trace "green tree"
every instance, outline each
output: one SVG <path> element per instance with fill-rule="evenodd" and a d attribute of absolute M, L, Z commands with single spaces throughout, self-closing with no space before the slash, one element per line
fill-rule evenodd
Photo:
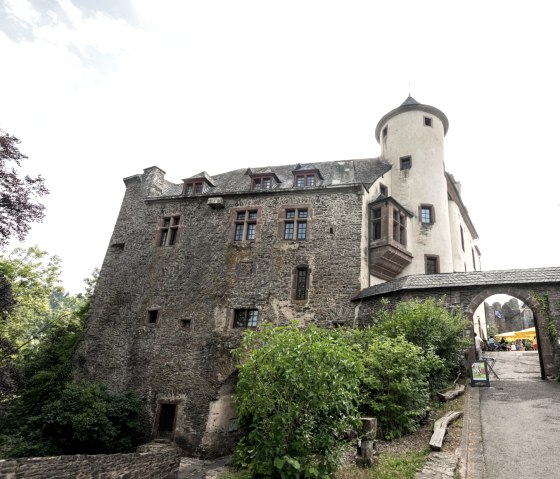
<path fill-rule="evenodd" d="M 356 424 L 358 416 L 357 404 L 359 381 L 362 374 L 362 365 L 354 348 L 339 332 L 317 328 L 313 326 L 303 329 L 294 324 L 284 327 L 274 327 L 264 324 L 260 331 L 247 331 L 240 348 L 233 352 L 239 361 L 238 383 L 235 397 L 240 425 L 247 430 L 247 435 L 240 441 L 236 453 L 237 463 L 248 470 L 253 478 L 279 478 L 324 477 L 336 469 L 340 457 L 343 431 Z"/>
<path fill-rule="evenodd" d="M 45 207 L 39 202 L 39 198 L 49 193 L 44 183 L 44 179 L 40 175 L 34 178 L 27 176 L 22 177 L 17 169 L 21 166 L 21 162 L 28 157 L 19 151 L 20 140 L 0 129 L 0 248 L 6 245 L 13 236 L 23 241 L 29 231 L 31 223 L 43 220 Z"/>

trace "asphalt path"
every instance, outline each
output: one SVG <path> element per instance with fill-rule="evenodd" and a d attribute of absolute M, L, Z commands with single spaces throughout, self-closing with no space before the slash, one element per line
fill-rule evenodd
<path fill-rule="evenodd" d="M 533 477 L 541 479 L 560 478 L 560 385 L 559 381 L 541 380 L 538 353 L 531 351 L 505 352 L 491 353 L 496 359 L 494 369 L 500 379 L 491 376 L 490 387 L 480 387 L 480 415 L 485 475 L 486 478 L 504 479 Z"/>

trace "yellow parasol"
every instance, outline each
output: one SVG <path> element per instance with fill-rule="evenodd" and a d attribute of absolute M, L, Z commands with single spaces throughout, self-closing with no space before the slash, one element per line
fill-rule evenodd
<path fill-rule="evenodd" d="M 536 339 L 536 334 L 535 327 L 531 327 L 520 331 L 515 332 L 514 338 L 515 340 L 519 339 L 535 341 Z"/>
<path fill-rule="evenodd" d="M 515 340 L 515 335 L 516 333 L 512 331 L 513 332 L 508 332 L 504 333 L 496 334 L 495 335 L 496 338 L 500 339 L 504 338 L 506 341 L 510 342 L 514 340 Z"/>

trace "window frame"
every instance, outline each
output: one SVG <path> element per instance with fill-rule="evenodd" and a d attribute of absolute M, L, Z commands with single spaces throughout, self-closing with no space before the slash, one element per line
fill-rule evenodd
<path fill-rule="evenodd" d="M 439 274 L 440 272 L 440 265 L 439 256 L 437 255 L 424 255 L 425 259 L 425 274 Z M 434 266 L 434 272 L 430 272 L 429 269 L 429 264 L 433 264 Z"/>
<path fill-rule="evenodd" d="M 407 156 L 400 157 L 400 171 L 409 170 L 412 168 L 412 159 L 411 155 L 407 155 Z"/>
<path fill-rule="evenodd" d="M 189 181 L 185 181 L 183 187 L 183 196 L 195 196 L 200 195 L 204 193 L 206 189 L 206 182 L 202 180 L 193 180 Z M 196 190 L 200 187 L 200 191 Z"/>
<path fill-rule="evenodd" d="M 379 190 L 380 194 L 381 194 L 387 197 L 389 196 L 389 191 L 387 186 L 381 183 L 379 185 Z"/>
<path fill-rule="evenodd" d="M 433 205 L 429 204 L 421 204 L 418 211 L 419 211 L 418 215 L 420 224 L 425 225 L 431 225 L 435 223 L 435 210 Z M 425 210 L 429 212 L 429 221 L 424 221 L 424 215 L 423 213 Z"/>
<path fill-rule="evenodd" d="M 251 177 L 251 191 L 263 191 L 272 190 L 274 187 L 274 179 L 272 175 L 264 175 L 262 176 L 255 176 Z M 269 181 L 269 186 L 265 188 L 264 185 L 265 181 Z M 257 188 L 257 184 L 259 185 Z"/>
<path fill-rule="evenodd" d="M 256 207 L 246 206 L 244 207 L 235 208 L 232 212 L 232 226 L 231 241 L 235 244 L 251 243 L 260 240 L 261 226 L 262 222 L 261 217 L 261 207 Z M 241 239 L 238 235 L 241 230 Z M 239 216 L 243 214 L 243 219 Z"/>
<path fill-rule="evenodd" d="M 423 120 L 424 126 L 428 127 L 432 127 L 433 129 L 433 119 L 432 117 L 424 116 L 424 122 Z"/>
<path fill-rule="evenodd" d="M 280 209 L 278 214 L 279 218 L 279 226 L 278 235 L 281 240 L 286 241 L 294 241 L 296 242 L 309 241 L 311 237 L 310 234 L 310 226 L 312 222 L 312 207 L 308 204 L 303 204 L 299 205 L 285 205 Z M 286 232 L 288 225 L 292 225 L 291 232 L 292 230 L 292 237 L 286 239 Z M 305 230 L 305 237 L 300 237 L 301 230 Z M 305 216 L 301 214 L 305 212 Z M 289 214 L 293 212 L 293 216 Z"/>
<path fill-rule="evenodd" d="M 312 172 L 298 172 L 294 173 L 293 187 L 300 188 L 313 187 L 317 186 L 318 174 L 314 171 Z M 299 181 L 300 177 L 302 180 L 301 185 Z M 311 183 L 310 181 L 311 178 Z"/>
<path fill-rule="evenodd" d="M 232 316 L 232 329 L 255 329 L 258 327 L 260 318 L 260 311 L 256 308 L 234 308 Z M 254 318 L 254 325 L 249 325 L 252 320 L 252 313 L 256 313 L 256 318 Z M 244 324 L 237 323 L 240 316 L 245 316 L 241 318 Z"/>
<path fill-rule="evenodd" d="M 304 304 L 308 302 L 309 296 L 309 292 L 311 280 L 311 270 L 308 265 L 304 264 L 295 267 L 292 272 L 292 292 L 291 297 L 292 303 L 297 304 Z M 300 273 L 305 271 L 305 283 L 302 290 L 300 280 Z M 299 294 L 303 291 L 303 295 Z"/>
<path fill-rule="evenodd" d="M 178 244 L 179 240 L 181 225 L 180 223 L 181 219 L 181 215 L 175 215 L 166 215 L 161 217 L 158 221 L 158 231 L 156 237 L 156 245 L 159 247 L 170 247 Z M 167 224 L 166 221 L 170 221 Z"/>

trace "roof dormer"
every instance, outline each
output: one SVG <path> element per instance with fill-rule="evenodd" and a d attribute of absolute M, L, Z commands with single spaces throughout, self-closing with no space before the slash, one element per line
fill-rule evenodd
<path fill-rule="evenodd" d="M 321 174 L 319 170 L 314 165 L 310 164 L 298 164 L 292 172 L 294 176 L 293 179 L 293 184 L 294 188 L 314 187 L 319 185 L 322 181 L 324 179 Z"/>
<path fill-rule="evenodd" d="M 255 170 L 254 171 L 249 168 L 246 173 L 250 178 L 250 189 L 253 191 L 259 191 L 270 190 L 276 188 L 281 182 L 277 175 L 271 168 L 267 167 L 267 168 Z"/>
<path fill-rule="evenodd" d="M 191 196 L 203 194 L 207 192 L 211 188 L 216 185 L 215 184 L 214 180 L 204 171 L 194 176 L 183 180 L 183 195 L 187 196 Z"/>

